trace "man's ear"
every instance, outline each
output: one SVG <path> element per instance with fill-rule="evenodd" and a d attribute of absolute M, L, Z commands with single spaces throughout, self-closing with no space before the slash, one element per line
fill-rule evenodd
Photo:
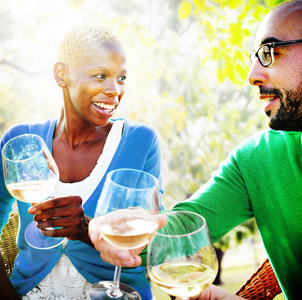
<path fill-rule="evenodd" d="M 57 62 L 54 66 L 53 68 L 54 74 L 55 79 L 57 84 L 61 87 L 66 87 L 67 83 L 67 71 L 66 66 L 59 62 Z"/>

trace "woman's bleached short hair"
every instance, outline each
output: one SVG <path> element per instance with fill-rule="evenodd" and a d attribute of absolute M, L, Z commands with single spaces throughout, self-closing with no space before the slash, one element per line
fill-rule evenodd
<path fill-rule="evenodd" d="M 93 25 L 86 25 L 82 26 L 76 27 L 68 31 L 65 35 L 60 46 L 58 54 L 58 60 L 66 66 L 72 71 L 78 66 L 81 61 L 89 56 L 90 51 L 98 48 L 104 44 L 113 44 L 122 46 L 122 42 L 112 31 L 105 27 Z"/>

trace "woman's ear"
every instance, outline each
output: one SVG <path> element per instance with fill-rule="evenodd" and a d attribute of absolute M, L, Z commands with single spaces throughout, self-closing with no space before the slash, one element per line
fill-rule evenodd
<path fill-rule="evenodd" d="M 57 84 L 61 87 L 66 87 L 67 83 L 67 72 L 66 68 L 62 63 L 58 62 L 54 65 L 53 69 L 54 73 L 54 76 Z"/>

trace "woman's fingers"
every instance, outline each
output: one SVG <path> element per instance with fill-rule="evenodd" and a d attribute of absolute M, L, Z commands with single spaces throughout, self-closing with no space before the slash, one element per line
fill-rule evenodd
<path fill-rule="evenodd" d="M 68 209 L 73 208 L 79 208 L 83 211 L 82 204 L 82 200 L 80 196 L 74 195 L 69 196 L 59 197 L 54 197 L 44 201 L 38 204 L 36 204 L 29 208 L 28 212 L 31 214 L 36 214 L 36 216 L 38 216 L 45 212 L 45 214 L 46 212 L 48 217 L 60 217 L 65 215 L 69 213 Z"/>
<path fill-rule="evenodd" d="M 91 218 L 90 218 L 84 214 L 84 210 L 82 206 L 82 200 L 80 196 L 74 195 L 69 196 L 53 197 L 41 203 L 33 205 L 29 210 L 29 213 L 35 214 L 34 219 L 37 223 L 37 226 L 45 236 L 54 237 L 66 237 L 72 240 L 80 240 L 92 246 L 91 242 L 88 236 L 88 224 Z"/>

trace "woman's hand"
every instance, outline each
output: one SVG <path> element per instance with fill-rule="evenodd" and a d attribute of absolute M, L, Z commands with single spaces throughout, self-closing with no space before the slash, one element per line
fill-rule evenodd
<path fill-rule="evenodd" d="M 57 197 L 51 198 L 39 204 L 36 204 L 29 208 L 28 212 L 31 214 L 35 214 L 34 220 L 38 222 L 37 226 L 45 236 L 54 237 L 65 237 L 71 240 L 79 240 L 93 247 L 88 235 L 88 224 L 91 219 L 84 214 L 84 210 L 82 206 L 82 199 L 78 196 L 65 196 L 63 197 Z M 51 227 L 58 227 L 61 229 L 54 229 Z"/>
<path fill-rule="evenodd" d="M 130 250 L 126 250 L 115 247 L 105 241 L 99 234 L 95 220 L 96 219 L 92 219 L 89 224 L 89 235 L 91 240 L 94 245 L 95 249 L 101 253 L 101 258 L 105 261 L 111 264 L 118 266 L 134 267 L 139 266 L 142 262 L 141 258 L 139 255 L 145 248 L 145 246 L 138 248 Z M 164 227 L 167 222 L 167 217 L 164 215 L 158 215 L 159 221 L 159 229 Z"/>

